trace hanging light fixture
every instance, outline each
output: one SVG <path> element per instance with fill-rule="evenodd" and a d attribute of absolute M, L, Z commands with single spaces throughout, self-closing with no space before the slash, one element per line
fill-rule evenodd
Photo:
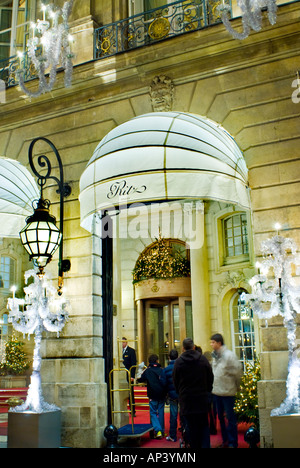
<path fill-rule="evenodd" d="M 243 28 L 243 32 L 238 32 L 231 26 L 229 14 L 231 10 L 230 5 L 223 0 L 218 7 L 218 9 L 222 20 L 226 28 L 232 35 L 236 39 L 242 40 L 249 36 L 251 29 L 255 31 L 260 31 L 262 27 L 262 10 L 268 10 L 268 18 L 271 25 L 275 25 L 277 18 L 277 7 L 276 0 L 237 0 L 237 5 L 241 10 Z"/>
<path fill-rule="evenodd" d="M 41 189 L 41 194 L 33 214 L 26 219 L 26 225 L 20 232 L 21 242 L 28 253 L 30 258 L 39 269 L 41 275 L 43 275 L 45 266 L 51 261 L 51 258 L 59 247 L 58 278 L 58 294 L 61 295 L 63 286 L 63 273 L 70 270 L 70 260 L 63 260 L 63 216 L 64 218 L 63 201 L 64 197 L 70 195 L 72 189 L 69 185 L 64 183 L 62 162 L 59 154 L 56 148 L 51 141 L 43 137 L 39 137 L 32 141 L 29 148 L 29 161 L 32 171 L 38 178 L 38 184 Z M 33 161 L 33 148 L 35 144 L 39 140 L 43 141 L 50 145 L 56 156 L 58 162 L 60 174 L 60 180 L 51 174 L 52 167 L 48 158 L 44 155 L 38 157 L 39 166 L 44 169 L 44 173 L 40 174 L 36 168 Z M 49 213 L 50 201 L 43 198 L 43 189 L 48 179 L 53 179 L 58 185 L 58 192 L 60 195 L 60 229 L 56 225 L 56 218 Z"/>
<path fill-rule="evenodd" d="M 40 270 L 41 274 L 45 267 L 51 260 L 53 255 L 59 246 L 62 239 L 62 234 L 56 225 L 56 221 L 55 217 L 50 215 L 49 211 L 50 201 L 40 198 L 34 211 L 34 214 L 26 219 L 26 226 L 21 230 L 20 234 L 21 242 L 28 253 L 29 257 Z"/>
<path fill-rule="evenodd" d="M 35 69 L 39 80 L 38 91 L 32 92 L 24 85 L 26 71 L 24 67 L 24 58 L 22 53 L 19 54 L 20 62 L 23 66 L 18 71 L 19 84 L 24 93 L 30 97 L 37 97 L 52 90 L 56 80 L 57 67 L 61 66 L 65 71 L 65 86 L 70 88 L 72 79 L 72 71 L 73 67 L 72 62 L 73 55 L 71 49 L 72 37 L 69 33 L 68 19 L 72 10 L 74 0 L 70 0 L 64 3 L 63 7 L 58 9 L 53 5 L 42 5 L 43 19 L 31 24 L 31 27 L 33 36 L 28 41 L 27 51 L 31 66 Z M 47 80 L 45 74 L 50 74 Z"/>

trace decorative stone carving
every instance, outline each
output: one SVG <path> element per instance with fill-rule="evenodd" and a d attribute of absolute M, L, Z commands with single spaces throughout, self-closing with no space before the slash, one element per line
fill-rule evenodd
<path fill-rule="evenodd" d="M 218 289 L 218 292 L 221 293 L 223 289 L 229 285 L 233 286 L 231 287 L 236 287 L 240 284 L 239 283 L 245 280 L 245 276 L 243 271 L 239 270 L 237 271 L 227 272 L 226 278 L 224 282 L 220 283 L 220 285 Z"/>
<path fill-rule="evenodd" d="M 174 97 L 174 86 L 172 80 L 168 77 L 164 75 L 159 75 L 154 78 L 150 86 L 150 96 L 153 109 L 154 112 L 167 112 L 172 110 L 173 101 Z"/>

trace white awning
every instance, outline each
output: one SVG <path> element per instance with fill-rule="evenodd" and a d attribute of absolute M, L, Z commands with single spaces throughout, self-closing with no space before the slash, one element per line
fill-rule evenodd
<path fill-rule="evenodd" d="M 218 124 L 206 118 L 191 114 L 174 112 L 146 114 L 135 118 L 117 127 L 101 140 L 80 179 L 81 226 L 91 232 L 92 218 L 94 213 L 114 207 L 136 203 L 144 203 L 182 199 L 218 200 L 235 204 L 250 209 L 250 199 L 248 187 L 248 170 L 242 153 L 232 137 Z"/>
<path fill-rule="evenodd" d="M 39 189 L 34 179 L 27 169 L 22 164 L 17 161 L 0 156 L 0 237 L 18 237 L 20 230 L 24 227 L 26 218 L 33 213 L 32 203 L 35 199 L 39 199 Z"/>

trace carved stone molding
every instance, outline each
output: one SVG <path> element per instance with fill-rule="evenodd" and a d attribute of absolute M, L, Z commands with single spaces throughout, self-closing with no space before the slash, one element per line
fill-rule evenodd
<path fill-rule="evenodd" d="M 167 112 L 172 110 L 174 95 L 174 85 L 171 79 L 164 75 L 159 75 L 154 78 L 150 86 L 150 95 L 152 107 L 154 112 Z"/>
<path fill-rule="evenodd" d="M 217 292 L 221 293 L 223 289 L 229 285 L 231 285 L 233 288 L 238 287 L 241 282 L 245 281 L 245 275 L 243 271 L 239 270 L 237 271 L 227 272 L 226 277 L 224 282 L 220 282 L 220 285 Z"/>

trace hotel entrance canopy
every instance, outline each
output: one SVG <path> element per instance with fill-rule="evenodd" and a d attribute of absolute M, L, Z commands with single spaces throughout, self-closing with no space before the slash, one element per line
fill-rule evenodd
<path fill-rule="evenodd" d="M 232 137 L 218 124 L 204 117 L 192 114 L 176 112 L 165 112 L 141 115 L 117 127 L 101 140 L 80 179 L 80 192 L 81 226 L 91 233 L 93 213 L 138 203 L 151 203 L 184 199 L 217 200 L 238 205 L 246 209 L 250 209 L 250 199 L 248 185 L 248 170 L 242 153 Z"/>
<path fill-rule="evenodd" d="M 26 218 L 33 213 L 32 203 L 35 199 L 39 199 L 39 191 L 38 187 L 30 173 L 22 164 L 17 161 L 0 156 L 0 237 L 18 237 L 20 230 L 24 227 Z"/>

